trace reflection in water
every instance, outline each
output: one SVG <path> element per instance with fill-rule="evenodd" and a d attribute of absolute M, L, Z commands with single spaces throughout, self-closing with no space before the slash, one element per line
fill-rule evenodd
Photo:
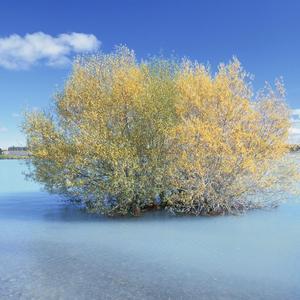
<path fill-rule="evenodd" d="M 0 299 L 176 299 L 300 299 L 300 207 L 295 204 L 286 204 L 277 209 L 268 211 L 257 211 L 238 217 L 195 218 L 191 217 L 174 218 L 157 214 L 148 215 L 142 218 L 120 219 L 109 219 L 86 214 L 78 209 L 67 205 L 58 197 L 39 191 L 39 187 L 22 179 L 21 174 L 23 167 L 14 161 L 5 162 L 5 168 L 9 168 L 9 176 L 4 172 L 0 161 L 0 182 L 7 182 L 0 190 Z"/>

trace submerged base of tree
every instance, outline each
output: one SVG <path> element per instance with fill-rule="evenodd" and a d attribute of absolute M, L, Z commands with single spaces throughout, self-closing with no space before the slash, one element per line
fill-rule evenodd
<path fill-rule="evenodd" d="M 193 209 L 181 207 L 171 207 L 173 206 L 168 207 L 164 205 L 154 205 L 140 208 L 138 207 L 131 211 L 125 214 L 113 213 L 106 214 L 100 213 L 92 209 L 89 209 L 86 207 L 83 208 L 85 212 L 98 215 L 105 215 L 108 217 L 116 218 L 121 217 L 141 217 L 148 214 L 155 213 L 165 213 L 170 216 L 199 216 L 212 217 L 230 215 L 239 215 L 244 214 L 249 211 L 260 209 L 273 209 L 277 208 L 280 204 L 277 200 L 272 203 L 264 204 L 258 203 L 254 203 L 250 204 L 250 202 L 247 206 L 239 207 L 240 208 L 232 207 L 231 211 L 225 210 L 214 210 L 212 209 L 206 210 L 202 208 L 197 209 Z"/>
<path fill-rule="evenodd" d="M 213 216 L 236 215 L 240 215 L 252 210 L 261 209 L 272 209 L 277 208 L 284 199 L 284 195 L 279 195 L 272 192 L 272 195 L 257 197 L 252 197 L 253 200 L 246 199 L 240 200 L 222 207 L 219 203 L 214 208 L 206 204 L 190 205 L 192 204 L 187 205 L 183 202 L 174 204 L 162 201 L 142 206 L 128 206 L 126 211 L 124 210 L 120 211 L 118 207 L 112 208 L 113 207 L 106 208 L 106 211 L 102 210 L 97 210 L 97 207 L 93 207 L 92 203 L 84 203 L 78 199 L 70 199 L 66 198 L 66 202 L 83 208 L 88 213 L 103 215 L 110 217 L 139 217 L 147 213 L 160 212 L 164 212 L 170 215 L 179 216 Z"/>
<path fill-rule="evenodd" d="M 251 78 L 243 69 L 236 57 L 227 65 L 221 63 L 215 75 L 207 66 L 184 59 L 180 60 L 156 58 L 138 62 L 133 52 L 125 47 L 118 47 L 114 53 L 75 59 L 73 70 L 62 91 L 56 95 L 53 110 L 46 112 L 34 112 L 27 114 L 24 129 L 27 136 L 30 154 L 30 174 L 33 179 L 43 184 L 47 190 L 76 199 L 89 211 L 110 216 L 125 215 L 139 215 L 152 209 L 167 209 L 175 214 L 209 215 L 236 214 L 254 208 L 269 206 L 272 201 L 264 199 L 257 201 L 249 197 L 272 191 L 279 193 L 297 179 L 299 173 L 295 167 L 283 161 L 288 154 L 289 111 L 285 103 L 283 82 L 276 80 L 274 89 L 268 84 L 254 97 Z"/>

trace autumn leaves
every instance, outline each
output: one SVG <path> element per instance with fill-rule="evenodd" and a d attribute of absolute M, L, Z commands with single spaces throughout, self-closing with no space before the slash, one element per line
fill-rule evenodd
<path fill-rule="evenodd" d="M 32 156 L 32 177 L 43 184 L 50 190 L 68 195 L 70 199 L 78 199 L 89 211 L 111 215 L 136 215 L 153 208 L 166 208 L 176 213 L 203 214 L 215 214 L 234 213 L 262 205 L 249 200 L 248 195 L 278 187 L 278 167 L 274 173 L 273 168 L 287 153 L 286 143 L 289 125 L 289 115 L 284 100 L 282 85 L 278 85 L 275 91 L 267 87 L 254 102 L 250 79 L 235 58 L 227 65 L 221 65 L 214 76 L 206 66 L 186 60 L 179 61 L 157 58 L 138 63 L 133 52 L 125 47 L 119 47 L 114 53 L 75 60 L 73 71 L 61 93 L 56 96 L 54 113 L 28 113 L 24 127 Z"/>

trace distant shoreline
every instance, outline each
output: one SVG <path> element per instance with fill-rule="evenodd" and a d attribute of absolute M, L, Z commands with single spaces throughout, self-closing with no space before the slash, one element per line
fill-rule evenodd
<path fill-rule="evenodd" d="M 3 154 L 1 155 L 0 156 L 0 160 L 22 160 L 27 159 L 30 157 L 28 156 L 23 156 L 9 155 Z"/>

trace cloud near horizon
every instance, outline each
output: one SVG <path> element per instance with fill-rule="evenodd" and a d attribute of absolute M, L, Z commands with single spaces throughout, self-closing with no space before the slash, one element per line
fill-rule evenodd
<path fill-rule="evenodd" d="M 291 126 L 290 131 L 289 130 L 290 135 L 289 139 L 291 143 L 295 143 L 299 144 L 300 142 L 300 109 L 295 109 L 291 111 L 291 122 L 292 122 Z"/>
<path fill-rule="evenodd" d="M 13 34 L 7 37 L 0 37 L 0 67 L 11 70 L 28 69 L 33 66 L 39 64 L 43 64 L 54 67 L 60 67 L 69 64 L 71 60 L 70 56 L 75 54 L 93 52 L 98 50 L 101 44 L 95 35 L 91 34 L 79 33 L 74 32 L 70 33 L 64 33 L 57 36 L 52 36 L 39 31 L 34 33 L 24 35 L 26 36 L 21 36 L 17 34 Z"/>
<path fill-rule="evenodd" d="M 0 125 L 0 133 L 2 132 L 6 132 L 9 130 L 5 127 L 1 127 Z"/>

